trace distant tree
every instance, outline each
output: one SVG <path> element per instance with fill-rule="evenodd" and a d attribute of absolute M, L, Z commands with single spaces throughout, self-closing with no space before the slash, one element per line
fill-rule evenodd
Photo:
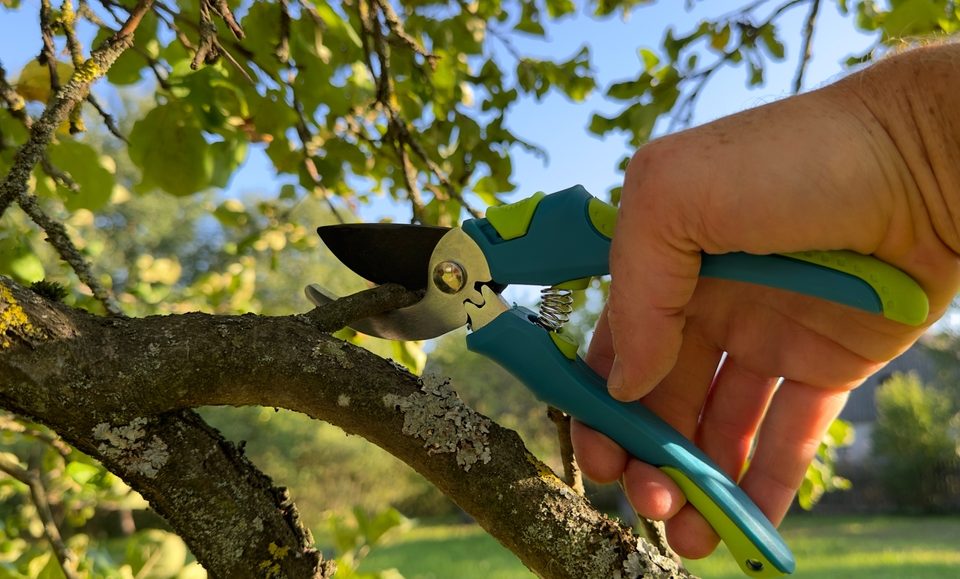
<path fill-rule="evenodd" d="M 291 499 L 193 410 L 207 405 L 281 407 L 335 424 L 384 448 L 426 477 L 539 574 L 551 577 L 673 576 L 686 574 L 668 555 L 597 511 L 526 450 L 519 437 L 466 406 L 443 379 L 421 380 L 407 370 L 422 368 L 424 354 L 416 344 L 378 343 L 340 330 L 350 322 L 416 298 L 388 285 L 301 315 L 277 305 L 307 279 L 317 241 L 311 231 L 321 211 L 330 219 L 350 220 L 350 209 L 382 194 L 407 205 L 413 223 L 454 225 L 513 190 L 512 150 L 540 150 L 506 127 L 511 108 L 521 98 L 541 99 L 553 90 L 578 103 L 597 89 L 589 46 L 557 60 L 522 54 L 511 40 L 518 35 L 543 38 L 546 24 L 576 11 L 570 0 L 526 0 L 485 2 L 264 0 L 260 1 L 40 0 L 38 57 L 19 71 L 0 72 L 0 406 L 12 413 L 2 419 L 9 452 L 0 454 L 1 487 L 13 521 L 0 538 L 20 574 L 110 575 L 123 560 L 124 573 L 137 574 L 159 557 L 182 568 L 188 561 L 184 543 L 211 576 L 326 577 L 334 572 L 302 525 Z M 799 39 L 793 90 L 801 89 L 822 0 L 751 1 L 689 31 L 666 30 L 661 40 L 645 39 L 633 78 L 605 87 L 605 96 L 625 107 L 613 116 L 594 115 L 588 129 L 599 136 L 622 131 L 630 147 L 640 146 L 657 130 L 688 123 L 704 85 L 724 66 L 744 67 L 748 84 L 760 86 L 771 63 L 786 59 L 785 37 Z M 868 60 L 909 36 L 956 31 L 959 11 L 955 1 L 835 1 L 854 30 L 875 32 L 876 46 L 849 64 Z M 125 556 L 96 543 L 84 531 L 96 508 L 127 512 L 138 506 L 117 477 L 144 496 L 183 540 L 154 531 L 131 536 Z M 253 147 L 264 151 L 278 177 L 278 190 L 229 201 L 209 192 L 226 187 Z M 587 7 L 596 17 L 642 15 L 644 0 L 598 0 Z M 807 9 L 800 31 L 784 30 L 784 13 Z M 361 288 L 340 272 L 328 280 L 336 290 Z M 36 10 L 38 3 L 2 0 L 3 10 Z M 399 366 L 370 353 L 371 348 L 404 362 Z"/>
<path fill-rule="evenodd" d="M 885 488 L 898 507 L 904 510 L 939 512 L 956 500 L 947 483 L 950 474 L 956 480 L 960 466 L 960 413 L 944 391 L 923 384 L 915 374 L 897 374 L 876 390 L 876 401 L 878 416 L 872 435 L 880 476 Z"/>

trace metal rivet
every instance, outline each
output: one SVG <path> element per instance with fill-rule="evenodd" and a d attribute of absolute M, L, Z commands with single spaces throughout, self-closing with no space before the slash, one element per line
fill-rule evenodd
<path fill-rule="evenodd" d="M 452 261 L 443 261 L 436 266 L 433 272 L 433 282 L 443 293 L 454 294 L 460 291 L 466 283 L 466 273 L 460 265 Z"/>

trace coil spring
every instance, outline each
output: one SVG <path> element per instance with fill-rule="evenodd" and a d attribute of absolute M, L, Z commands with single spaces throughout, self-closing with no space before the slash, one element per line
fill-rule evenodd
<path fill-rule="evenodd" d="M 573 299 L 572 290 L 551 287 L 541 289 L 541 297 L 537 322 L 541 326 L 550 331 L 558 332 L 569 320 L 573 309 Z"/>

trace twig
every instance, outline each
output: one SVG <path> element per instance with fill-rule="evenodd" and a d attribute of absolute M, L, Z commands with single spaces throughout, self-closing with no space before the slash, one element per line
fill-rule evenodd
<path fill-rule="evenodd" d="M 123 315 L 122 311 L 110 292 L 101 285 L 94 275 L 89 264 L 80 253 L 70 237 L 62 223 L 49 217 L 38 205 L 36 196 L 24 196 L 20 198 L 19 205 L 34 222 L 43 229 L 47 237 L 47 241 L 54 246 L 61 258 L 68 263 L 80 279 L 91 291 L 95 299 L 101 302 L 105 309 L 110 315 L 119 316 Z"/>
<path fill-rule="evenodd" d="M 4 412 L 0 414 L 0 430 L 21 434 L 25 435 L 38 440 L 48 445 L 58 452 L 64 458 L 68 457 L 72 451 L 71 447 L 58 436 L 51 432 L 47 431 L 43 431 L 29 427 L 17 420 L 13 414 Z"/>
<path fill-rule="evenodd" d="M 375 0 L 391 32 L 415 53 L 421 56 L 425 59 L 432 69 L 436 68 L 437 57 L 433 54 L 426 51 L 422 44 L 406 32 L 398 16 L 390 2 L 387 0 Z"/>
<path fill-rule="evenodd" d="M 130 143 L 125 136 L 120 131 L 113 118 L 98 101 L 92 93 L 89 93 L 86 98 L 86 101 L 92 105 L 101 116 L 107 129 L 118 139 L 128 144 Z"/>
<path fill-rule="evenodd" d="M 54 552 L 63 573 L 67 579 L 78 579 L 76 568 L 77 564 L 76 557 L 66 546 L 54 519 L 41 478 L 38 472 L 24 468 L 14 461 L 0 454 L 0 470 L 28 487 L 30 494 L 38 515 L 42 522 L 44 534 Z"/>
<path fill-rule="evenodd" d="M 574 454 L 570 429 L 571 420 L 569 415 L 552 406 L 548 406 L 547 415 L 556 426 L 565 480 L 577 494 L 583 496 L 585 492 L 582 474 Z"/>
<path fill-rule="evenodd" d="M 666 536 L 665 527 L 663 522 L 645 518 L 638 515 L 639 522 L 644 531 L 645 536 L 654 544 L 663 556 L 671 558 L 679 563 L 681 559 L 668 543 Z"/>
<path fill-rule="evenodd" d="M 59 75 L 56 66 L 56 50 L 54 40 L 53 21 L 52 8 L 49 0 L 42 0 L 40 11 L 40 23 L 43 46 L 37 59 L 40 64 L 46 64 L 48 68 L 50 79 L 51 93 L 51 97 L 57 94 L 60 88 Z"/>
<path fill-rule="evenodd" d="M 336 331 L 358 320 L 400 308 L 412 305 L 422 298 L 422 292 L 411 291 L 398 284 L 383 284 L 373 288 L 342 297 L 322 307 L 318 307 L 304 315 L 313 325 L 323 331 Z"/>
<path fill-rule="evenodd" d="M 197 70 L 203 64 L 212 64 L 216 62 L 220 55 L 218 50 L 217 33 L 217 29 L 210 13 L 210 0 L 204 0 L 200 2 L 199 19 L 199 43 L 190 66 L 193 70 Z"/>
<path fill-rule="evenodd" d="M 242 28 L 236 20 L 234 15 L 228 4 L 227 0 L 205 0 L 210 3 L 210 7 L 218 14 L 230 30 L 234 35 L 236 39 L 240 40 L 244 38 L 245 34 Z"/>
<path fill-rule="evenodd" d="M 812 54 L 811 48 L 813 35 L 817 18 L 821 4 L 820 0 L 813 0 L 811 6 L 810 11 L 805 21 L 803 35 L 803 41 L 797 71 L 793 83 L 793 93 L 797 93 L 801 90 L 805 73 L 809 64 Z"/>
<path fill-rule="evenodd" d="M 341 225 L 345 222 L 332 201 L 328 190 L 324 184 L 321 176 L 313 159 L 313 155 L 309 144 L 312 140 L 312 135 L 309 129 L 303 107 L 299 99 L 292 80 L 289 84 L 291 92 L 294 110 L 297 116 L 295 128 L 301 143 L 303 153 L 302 162 L 315 187 L 321 194 L 333 215 Z"/>
<path fill-rule="evenodd" d="M 82 47 L 75 31 L 76 13 L 74 9 L 72 0 L 63 0 L 61 7 L 60 24 L 66 39 L 67 46 L 71 56 L 71 61 L 75 70 L 83 65 L 83 54 Z M 71 112 L 69 130 L 72 135 L 86 131 L 82 116 L 82 108 L 81 103 L 78 103 Z"/>

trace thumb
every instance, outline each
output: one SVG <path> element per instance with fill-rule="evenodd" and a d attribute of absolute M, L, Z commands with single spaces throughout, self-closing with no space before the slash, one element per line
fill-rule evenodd
<path fill-rule="evenodd" d="M 685 308 L 692 296 L 697 283 L 700 265 L 700 248 L 686 233 L 690 228 L 687 222 L 695 222 L 696 207 L 685 208 L 682 197 L 670 194 L 681 184 L 669 182 L 677 173 L 668 156 L 665 160 L 655 146 L 648 145 L 636 154 L 628 167 L 610 257 L 611 282 L 607 313 L 615 357 L 608 380 L 608 387 L 612 396 L 623 401 L 635 400 L 647 394 L 675 365 L 680 347 L 685 319 Z"/>

